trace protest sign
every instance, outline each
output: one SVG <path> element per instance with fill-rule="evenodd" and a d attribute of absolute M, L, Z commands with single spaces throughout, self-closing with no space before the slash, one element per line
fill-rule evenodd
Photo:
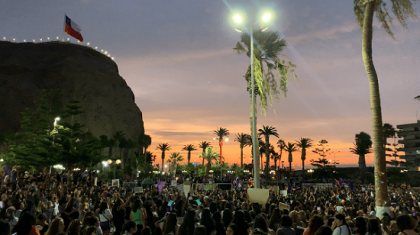
<path fill-rule="evenodd" d="M 290 212 L 290 206 L 287 204 L 283 203 L 279 203 L 279 207 L 280 211 L 281 211 L 285 209 L 289 210 Z"/>
<path fill-rule="evenodd" d="M 162 182 L 158 182 L 158 192 L 161 192 L 163 188 L 165 185 L 165 181 L 160 181 Z"/>
<path fill-rule="evenodd" d="M 112 179 L 112 184 L 111 185 L 112 187 L 116 186 L 119 187 L 119 179 Z"/>
<path fill-rule="evenodd" d="M 280 193 L 282 196 L 286 197 L 287 195 L 287 190 L 281 190 Z"/>
<path fill-rule="evenodd" d="M 279 192 L 279 186 L 273 186 L 271 190 L 275 193 L 278 194 Z"/>
<path fill-rule="evenodd" d="M 138 193 L 143 192 L 143 187 L 135 187 L 134 189 L 134 193 Z"/>
<path fill-rule="evenodd" d="M 184 182 L 183 187 L 183 191 L 185 196 L 187 197 L 188 193 L 189 193 L 191 188 L 191 184 L 185 184 Z"/>
<path fill-rule="evenodd" d="M 177 184 L 177 189 L 179 192 L 183 192 L 184 190 L 184 185 L 183 184 L 179 184 L 178 186 Z"/>
<path fill-rule="evenodd" d="M 269 190 L 267 189 L 262 189 L 250 188 L 247 191 L 248 196 L 249 194 L 249 201 L 253 203 L 257 203 L 261 205 L 265 205 L 266 204 L 269 197 Z"/>
<path fill-rule="evenodd" d="M 206 184 L 204 188 L 206 190 L 214 190 L 216 186 L 215 184 Z"/>
<path fill-rule="evenodd" d="M 176 187 L 177 185 L 177 184 L 176 180 L 171 180 L 171 186 L 172 186 Z"/>

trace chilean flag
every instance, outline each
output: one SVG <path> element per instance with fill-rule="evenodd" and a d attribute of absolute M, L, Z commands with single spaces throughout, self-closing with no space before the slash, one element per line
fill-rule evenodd
<path fill-rule="evenodd" d="M 64 32 L 77 39 L 82 42 L 83 42 L 83 38 L 80 32 L 81 30 L 79 26 L 66 15 L 65 14 L 65 19 Z"/>

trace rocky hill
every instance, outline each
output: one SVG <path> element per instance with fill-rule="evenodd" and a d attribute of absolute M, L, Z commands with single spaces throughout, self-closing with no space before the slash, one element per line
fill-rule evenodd
<path fill-rule="evenodd" d="M 22 43 L 0 42 L 0 133 L 16 131 L 20 128 L 21 112 L 27 107 L 34 107 L 34 101 L 40 97 L 42 89 L 60 89 L 63 95 L 63 102 L 71 98 L 75 97 L 82 101 L 84 113 L 79 116 L 79 121 L 91 132 L 96 136 L 105 135 L 110 136 L 117 131 L 123 131 L 129 139 L 135 140 L 139 134 L 144 132 L 142 113 L 134 101 L 134 94 L 123 78 L 119 75 L 117 66 L 113 60 L 91 48 L 75 44 L 58 42 L 36 43 Z"/>

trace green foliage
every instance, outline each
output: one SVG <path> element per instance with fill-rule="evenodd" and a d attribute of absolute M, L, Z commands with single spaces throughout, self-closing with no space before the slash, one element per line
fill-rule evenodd
<path fill-rule="evenodd" d="M 10 165 L 20 165 L 25 168 L 33 167 L 38 168 L 47 167 L 56 164 L 65 164 L 67 169 L 72 169 L 75 165 L 83 167 L 91 166 L 99 162 L 104 158 L 100 153 L 103 148 L 103 143 L 98 139 L 88 132 L 83 131 L 83 125 L 74 120 L 74 117 L 82 112 L 81 106 L 79 101 L 73 99 L 68 101 L 62 112 L 62 119 L 59 126 L 57 117 L 60 115 L 60 107 L 61 93 L 57 90 L 43 90 L 40 99 L 35 102 L 36 106 L 34 109 L 26 109 L 22 114 L 21 130 L 9 139 L 8 149 L 4 157 L 6 163 Z"/>
<path fill-rule="evenodd" d="M 406 19 L 410 18 L 417 19 L 417 17 L 414 11 L 413 4 L 414 0 L 390 0 L 392 7 L 392 12 L 397 19 L 400 24 L 405 28 L 407 28 Z M 395 37 L 392 31 L 393 25 L 393 18 L 389 12 L 386 5 L 386 1 L 374 1 L 374 9 L 376 16 L 382 27 L 388 34 L 390 36 L 395 40 Z M 363 30 L 363 22 L 364 22 L 366 3 L 369 1 L 363 0 L 354 0 L 354 13 L 356 16 L 357 22 Z"/>
<path fill-rule="evenodd" d="M 196 176 L 201 177 L 206 176 L 207 172 L 207 168 L 203 165 L 198 165 L 196 169 L 195 174 Z"/>
<path fill-rule="evenodd" d="M 211 164 L 213 160 L 218 160 L 220 157 L 216 150 L 213 148 L 209 147 L 205 149 L 205 151 L 199 156 L 208 162 L 207 165 L 207 174 L 211 167 Z"/>
<path fill-rule="evenodd" d="M 247 175 L 244 171 L 244 168 L 242 168 L 234 164 L 231 168 L 231 169 L 235 171 L 235 177 L 243 177 Z"/>
<path fill-rule="evenodd" d="M 295 70 L 296 65 L 291 62 L 289 58 L 281 53 L 286 44 L 285 40 L 280 38 L 277 32 L 255 30 L 253 32 L 254 44 L 254 68 L 255 90 L 251 91 L 251 70 L 249 65 L 247 72 L 244 76 L 247 82 L 247 87 L 249 92 L 255 92 L 255 94 L 260 96 L 260 103 L 261 111 L 264 115 L 266 112 L 268 102 L 271 104 L 273 99 L 278 100 L 281 91 L 286 96 L 288 83 L 290 78 L 289 74 L 293 74 L 296 79 Z M 236 43 L 236 47 L 232 49 L 239 54 L 245 53 L 251 59 L 250 45 L 251 47 L 251 37 L 246 33 L 241 34 L 241 41 Z M 280 87 L 275 79 L 274 70 L 279 78 L 280 76 Z M 267 69 L 265 72 L 263 63 L 264 63 Z M 287 58 L 285 59 L 280 59 L 280 56 Z"/>
<path fill-rule="evenodd" d="M 169 169 L 170 171 L 174 176 L 175 174 L 178 163 L 184 160 L 182 156 L 178 153 L 174 152 L 175 153 L 172 153 L 167 161 L 169 164 L 170 162 Z"/>

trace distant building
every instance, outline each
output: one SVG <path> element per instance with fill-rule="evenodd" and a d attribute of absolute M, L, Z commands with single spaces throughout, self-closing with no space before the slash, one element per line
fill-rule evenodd
<path fill-rule="evenodd" d="M 399 136 L 403 138 L 403 140 L 398 140 L 398 143 L 404 144 L 404 147 L 399 149 L 400 151 L 404 151 L 406 155 L 400 157 L 401 159 L 405 159 L 407 163 L 407 169 L 410 171 L 420 171 L 420 120 L 418 120 L 417 123 L 397 125 L 397 128 L 400 129 Z"/>

